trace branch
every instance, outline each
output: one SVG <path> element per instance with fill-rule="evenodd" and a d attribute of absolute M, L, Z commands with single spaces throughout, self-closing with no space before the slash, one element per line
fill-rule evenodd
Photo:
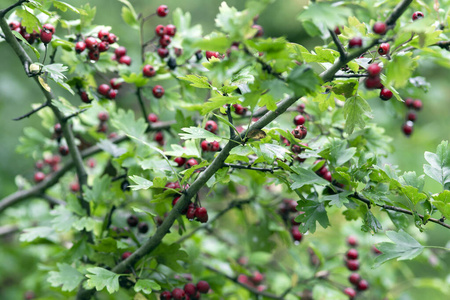
<path fill-rule="evenodd" d="M 229 123 L 233 125 L 233 119 L 231 113 L 231 106 L 229 103 L 227 106 L 227 114 Z M 235 136 L 234 128 L 230 126 L 229 130 L 230 132 L 230 139 L 233 139 Z"/>
<path fill-rule="evenodd" d="M 341 42 L 338 37 L 334 31 L 330 29 L 329 32 L 335 44 L 340 55 L 340 60 L 345 60 L 347 56 L 347 53 L 344 48 Z"/>
<path fill-rule="evenodd" d="M 21 5 L 26 2 L 30 1 L 28 0 L 19 0 L 19 1 L 12 5 L 2 10 L 0 10 L 0 18 L 2 18 L 10 11 L 16 7 L 20 6 Z"/>
<path fill-rule="evenodd" d="M 388 27 L 393 26 L 395 26 L 396 21 L 398 20 L 412 2 L 414 0 L 403 0 L 403 1 L 399 3 L 388 17 L 385 22 Z"/>
<path fill-rule="evenodd" d="M 141 109 L 141 110 L 143 114 L 144 119 L 147 123 L 151 123 L 148 120 L 147 116 L 148 116 L 146 111 L 145 106 L 143 102 L 141 90 L 141 88 L 137 88 L 136 93 Z"/>
<path fill-rule="evenodd" d="M 224 273 L 223 272 L 208 265 L 205 265 L 206 268 L 211 271 L 222 276 L 246 289 L 256 295 L 268 298 L 282 300 L 284 299 L 284 296 L 280 296 L 270 293 L 262 291 L 259 291 L 255 288 L 248 285 L 242 283 L 237 280 L 237 278 L 232 277 Z"/>
<path fill-rule="evenodd" d="M 11 234 L 15 233 L 19 231 L 19 227 L 12 225 L 8 225 L 0 227 L 0 238 L 2 238 Z"/>
<path fill-rule="evenodd" d="M 35 113 L 48 106 L 49 105 L 48 102 L 46 102 L 44 103 L 35 109 L 34 109 L 28 113 L 19 117 L 12 119 L 15 121 L 22 120 L 22 119 L 30 117 L 31 115 Z"/>
<path fill-rule="evenodd" d="M 66 122 L 70 119 L 76 116 L 77 116 L 82 113 L 88 110 L 86 109 L 88 108 L 83 108 L 85 109 L 82 109 L 70 115 L 66 116 L 62 119 L 62 122 Z"/>
<path fill-rule="evenodd" d="M 249 164 L 250 165 L 232 164 L 226 163 L 222 166 L 226 167 L 230 167 L 236 169 L 242 169 L 258 171 L 264 172 L 268 172 L 273 173 L 274 170 L 282 169 L 281 167 L 265 168 L 253 167 Z"/>
<path fill-rule="evenodd" d="M 356 78 L 367 77 L 370 75 L 366 74 L 339 74 L 341 75 L 336 75 L 333 77 L 338 78 Z"/>

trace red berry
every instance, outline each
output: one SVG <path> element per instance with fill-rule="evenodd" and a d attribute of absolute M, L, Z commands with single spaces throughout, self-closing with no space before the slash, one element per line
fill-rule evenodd
<path fill-rule="evenodd" d="M 417 11 L 413 13 L 412 18 L 413 21 L 423 18 L 424 18 L 424 14 L 420 11 Z"/>
<path fill-rule="evenodd" d="M 158 25 L 155 27 L 155 31 L 156 35 L 157 35 L 162 37 L 165 33 L 165 29 L 164 25 Z"/>
<path fill-rule="evenodd" d="M 303 113 L 304 113 L 305 107 L 305 105 L 306 104 L 302 103 L 298 105 L 297 108 L 298 112 Z"/>
<path fill-rule="evenodd" d="M 103 41 L 106 41 L 106 43 L 109 39 L 109 35 L 110 35 L 109 31 L 108 31 L 104 29 L 103 29 L 98 32 L 98 38 Z"/>
<path fill-rule="evenodd" d="M 102 122 L 104 122 L 108 120 L 109 118 L 109 116 L 107 112 L 100 112 L 98 115 L 98 119 Z"/>
<path fill-rule="evenodd" d="M 85 40 L 86 47 L 91 50 L 93 50 L 97 49 L 98 45 L 98 41 L 93 37 L 87 37 Z"/>
<path fill-rule="evenodd" d="M 61 145 L 59 148 L 59 153 L 63 156 L 65 156 L 69 154 L 69 148 L 65 145 Z"/>
<path fill-rule="evenodd" d="M 89 97 L 86 91 L 81 91 L 80 93 L 80 97 L 83 102 L 85 103 L 89 103 L 92 101 L 89 98 Z"/>
<path fill-rule="evenodd" d="M 125 64 L 129 66 L 131 65 L 131 58 L 129 56 L 125 55 L 121 57 L 120 57 L 118 62 L 121 64 Z"/>
<path fill-rule="evenodd" d="M 118 82 L 118 78 L 114 78 L 110 79 L 110 86 L 114 89 L 119 89 L 121 87 L 122 83 L 123 82 Z"/>
<path fill-rule="evenodd" d="M 211 120 L 210 120 L 206 122 L 205 126 L 205 130 L 210 131 L 210 132 L 215 133 L 218 127 L 217 123 L 215 121 Z"/>
<path fill-rule="evenodd" d="M 380 92 L 380 98 L 385 101 L 386 101 L 392 98 L 393 94 L 390 90 L 386 88 L 382 88 Z"/>
<path fill-rule="evenodd" d="M 348 269 L 352 271 L 355 271 L 359 269 L 359 261 L 357 260 L 348 260 L 346 264 Z"/>
<path fill-rule="evenodd" d="M 379 75 L 381 71 L 381 67 L 376 63 L 372 63 L 374 64 L 369 65 L 367 69 L 368 75 L 371 77 L 375 77 Z"/>
<path fill-rule="evenodd" d="M 416 113 L 414 112 L 409 112 L 407 115 L 407 120 L 414 122 L 416 119 Z"/>
<path fill-rule="evenodd" d="M 134 215 L 130 215 L 127 219 L 127 224 L 131 227 L 136 227 L 138 225 L 139 221 L 139 219 Z"/>
<path fill-rule="evenodd" d="M 294 117 L 294 121 L 293 119 L 295 125 L 303 125 L 305 122 L 305 117 L 302 115 L 298 115 Z"/>
<path fill-rule="evenodd" d="M 199 281 L 197 284 L 197 288 L 199 292 L 205 294 L 206 292 L 207 294 L 210 289 L 210 286 L 208 282 L 204 281 Z"/>
<path fill-rule="evenodd" d="M 252 28 L 257 30 L 257 31 L 254 37 L 262 37 L 264 35 L 264 31 L 262 27 L 262 26 L 255 24 L 251 26 L 253 27 Z"/>
<path fill-rule="evenodd" d="M 355 284 L 353 285 L 359 284 L 357 283 L 361 280 L 361 276 L 357 273 L 352 273 L 349 277 L 348 279 L 350 283 Z"/>
<path fill-rule="evenodd" d="M 324 179 L 330 182 L 332 182 L 332 177 L 331 172 L 327 171 L 329 172 L 326 172 L 323 176 Z"/>
<path fill-rule="evenodd" d="M 132 252 L 126 251 L 128 252 L 124 252 L 122 255 L 122 260 L 124 260 L 128 258 L 128 257 L 132 255 Z"/>
<path fill-rule="evenodd" d="M 140 222 L 138 225 L 138 229 L 139 233 L 140 233 L 144 234 L 148 232 L 149 228 L 148 224 L 145 222 Z"/>
<path fill-rule="evenodd" d="M 195 217 L 198 221 L 202 223 L 206 223 L 208 220 L 208 216 L 206 208 L 202 207 L 197 207 L 195 211 Z M 199 289 L 198 287 L 199 291 L 201 291 L 200 287 Z"/>
<path fill-rule="evenodd" d="M 213 141 L 211 145 L 211 151 L 215 152 L 216 151 L 220 150 L 220 146 L 219 142 L 215 141 Z"/>
<path fill-rule="evenodd" d="M 20 28 L 21 24 L 20 22 L 16 21 L 11 21 L 9 24 L 9 26 L 11 30 L 15 30 L 19 28 Z"/>
<path fill-rule="evenodd" d="M 340 30 L 339 26 L 336 26 L 334 30 L 334 31 L 336 35 L 340 35 L 341 34 L 341 30 Z"/>
<path fill-rule="evenodd" d="M 114 44 L 117 40 L 117 36 L 115 34 L 111 33 L 110 32 L 107 42 L 110 44 Z"/>
<path fill-rule="evenodd" d="M 174 47 L 176 48 L 174 48 L 175 54 L 177 57 L 178 57 L 182 55 L 183 53 L 183 49 L 179 48 Z"/>
<path fill-rule="evenodd" d="M 166 5 L 162 5 L 158 7 L 157 12 L 156 12 L 158 16 L 163 17 L 165 17 L 169 12 L 168 7 Z"/>
<path fill-rule="evenodd" d="M 45 174 L 42 172 L 36 172 L 34 175 L 34 180 L 37 184 L 38 183 L 44 180 L 45 178 Z"/>
<path fill-rule="evenodd" d="M 47 24 L 49 23 L 45 24 L 42 27 L 53 34 L 55 34 L 55 27 L 51 24 Z"/>
<path fill-rule="evenodd" d="M 168 300 L 172 299 L 172 295 L 171 292 L 167 291 L 163 291 L 160 295 L 160 299 L 163 300 Z"/>
<path fill-rule="evenodd" d="M 100 53 L 105 52 L 108 50 L 109 50 L 109 43 L 104 41 L 100 42 L 98 46 L 98 50 Z"/>
<path fill-rule="evenodd" d="M 121 57 L 126 55 L 127 49 L 125 47 L 121 46 L 119 46 L 119 47 L 115 49 L 114 53 L 115 53 L 117 59 L 120 59 Z"/>
<path fill-rule="evenodd" d="M 184 290 L 186 294 L 187 295 L 191 296 L 195 296 L 197 292 L 197 289 L 195 285 L 191 283 L 187 283 L 186 285 L 185 283 Z"/>
<path fill-rule="evenodd" d="M 379 89 L 383 87 L 380 77 L 368 77 L 364 82 L 366 88 L 369 89 Z"/>
<path fill-rule="evenodd" d="M 205 54 L 205 55 L 207 59 L 208 60 L 209 60 L 213 57 L 219 58 L 219 52 L 210 51 L 206 51 Z"/>
<path fill-rule="evenodd" d="M 348 250 L 348 251 L 346 255 L 348 259 L 353 260 L 354 260 L 358 258 L 358 251 L 355 249 L 352 249 Z"/>
<path fill-rule="evenodd" d="M 86 45 L 85 42 L 79 41 L 81 42 L 77 42 L 75 46 L 75 50 L 77 54 L 81 53 L 82 52 L 86 49 Z"/>
<path fill-rule="evenodd" d="M 185 165 L 185 168 L 188 169 L 195 165 L 199 165 L 198 164 L 197 160 L 196 160 L 192 158 L 188 160 Z"/>
<path fill-rule="evenodd" d="M 176 26 L 171 24 L 167 25 L 164 29 L 164 34 L 170 36 L 174 36 L 176 33 Z"/>
<path fill-rule="evenodd" d="M 242 105 L 238 104 L 233 104 L 234 110 L 235 108 L 235 113 L 239 115 L 242 115 L 246 113 L 246 110 Z"/>
<path fill-rule="evenodd" d="M 212 147 L 211 143 L 205 140 L 201 142 L 201 147 L 203 151 L 211 151 Z"/>
<path fill-rule="evenodd" d="M 45 44 L 48 44 L 52 39 L 53 34 L 52 32 L 47 30 L 43 28 L 40 32 L 40 37 L 41 41 Z"/>
<path fill-rule="evenodd" d="M 114 89 L 110 89 L 110 91 L 109 91 L 107 96 L 109 100 L 110 99 L 115 99 L 117 95 L 118 91 Z"/>
<path fill-rule="evenodd" d="M 174 300 L 184 300 L 186 295 L 185 291 L 179 288 L 175 288 L 172 292 L 172 296 Z"/>
<path fill-rule="evenodd" d="M 362 47 L 362 38 L 358 37 L 356 37 L 352 38 L 349 42 L 349 48 L 358 48 Z"/>
<path fill-rule="evenodd" d="M 378 51 L 378 53 L 381 55 L 385 55 L 389 53 L 390 49 L 390 44 L 388 43 L 383 43 L 379 46 Z"/>
<path fill-rule="evenodd" d="M 347 287 L 349 288 L 345 288 L 343 292 L 347 295 L 348 295 L 350 299 L 352 299 L 356 296 L 356 292 L 353 288 Z"/>
<path fill-rule="evenodd" d="M 169 54 L 169 52 L 167 48 L 158 48 L 157 53 L 158 51 L 158 55 L 162 58 L 164 58 L 168 56 Z"/>
<path fill-rule="evenodd" d="M 62 127 L 60 123 L 58 123 L 54 125 L 54 131 L 56 135 L 61 135 L 62 133 Z"/>
<path fill-rule="evenodd" d="M 183 166 L 186 161 L 186 159 L 182 157 L 176 157 L 174 160 L 174 162 L 176 162 L 178 167 L 179 167 Z"/>
<path fill-rule="evenodd" d="M 109 92 L 111 89 L 109 85 L 105 84 L 101 84 L 98 88 L 98 93 L 104 96 L 107 96 Z"/>
<path fill-rule="evenodd" d="M 303 236 L 301 232 L 299 231 L 298 227 L 295 226 L 291 228 L 291 234 L 294 240 L 295 241 L 301 242 L 299 241 L 301 241 Z"/>
<path fill-rule="evenodd" d="M 40 170 L 44 167 L 44 162 L 41 160 L 40 160 L 36 162 L 35 167 Z"/>
<path fill-rule="evenodd" d="M 237 281 L 240 283 L 244 284 L 248 284 L 249 282 L 249 280 L 247 276 L 243 274 L 241 274 L 237 277 Z"/>
<path fill-rule="evenodd" d="M 421 110 L 423 105 L 421 100 L 416 99 L 416 100 L 413 101 L 412 105 L 413 109 L 418 110 L 418 111 Z"/>
<path fill-rule="evenodd" d="M 356 237 L 353 236 L 349 236 L 347 239 L 348 246 L 349 245 L 353 247 L 356 247 L 358 245 L 358 241 L 357 241 Z"/>
<path fill-rule="evenodd" d="M 164 140 L 164 137 L 162 132 L 157 132 L 154 137 L 154 140 L 160 143 L 161 142 Z"/>
<path fill-rule="evenodd" d="M 158 116 L 156 114 L 152 113 L 150 113 L 147 118 L 149 122 L 154 123 L 158 121 Z"/>
<path fill-rule="evenodd" d="M 160 85 L 156 85 L 152 90 L 153 94 L 155 98 L 160 98 L 164 95 L 165 91 L 163 87 Z"/>
<path fill-rule="evenodd" d="M 382 22 L 376 22 L 373 27 L 374 34 L 375 33 L 380 35 L 384 35 L 385 34 L 387 30 L 387 26 L 386 23 Z"/>
<path fill-rule="evenodd" d="M 171 38 L 171 37 L 167 35 L 164 35 L 160 38 L 159 43 L 161 46 L 161 47 L 165 48 L 170 44 L 172 39 Z"/>
<path fill-rule="evenodd" d="M 367 281 L 363 279 L 364 280 L 359 281 L 357 285 L 357 289 L 361 291 L 367 290 L 369 287 L 369 285 Z"/>
<path fill-rule="evenodd" d="M 406 136 L 410 136 L 412 134 L 413 130 L 413 122 L 409 121 L 407 121 L 404 125 L 403 123 L 402 130 L 403 132 Z"/>
<path fill-rule="evenodd" d="M 147 65 L 144 66 L 142 70 L 144 76 L 147 77 L 151 77 L 155 76 L 156 72 L 156 71 L 153 66 L 147 64 Z"/>
<path fill-rule="evenodd" d="M 407 98 L 406 100 L 405 98 L 405 103 L 406 107 L 411 108 L 413 107 L 413 102 L 415 101 L 411 98 Z"/>
<path fill-rule="evenodd" d="M 195 217 L 195 211 L 196 209 L 192 207 L 189 207 L 186 213 L 186 217 L 190 220 L 193 220 Z"/>
<path fill-rule="evenodd" d="M 305 138 L 307 134 L 307 130 L 305 126 L 303 125 L 299 125 L 294 129 L 290 132 L 294 135 L 295 138 L 299 139 L 303 139 Z"/>
<path fill-rule="evenodd" d="M 99 50 L 97 49 L 93 50 L 91 50 L 88 52 L 88 56 L 89 60 L 94 61 L 98 61 L 99 59 Z"/>

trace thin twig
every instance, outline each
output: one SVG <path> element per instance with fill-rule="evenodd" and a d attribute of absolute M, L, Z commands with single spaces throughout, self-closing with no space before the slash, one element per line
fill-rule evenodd
<path fill-rule="evenodd" d="M 13 119 L 14 121 L 18 121 L 29 117 L 35 113 L 48 106 L 48 102 L 46 102 L 44 103 L 35 109 L 34 109 L 28 113 L 19 117 Z"/>
<path fill-rule="evenodd" d="M 137 88 L 136 93 L 141 109 L 143 116 L 144 120 L 148 123 L 150 123 L 150 122 L 147 117 L 148 116 L 146 110 L 145 106 L 143 102 L 141 90 L 141 88 Z"/>
<path fill-rule="evenodd" d="M 12 5 L 2 10 L 0 10 L 0 18 L 2 18 L 10 11 L 16 7 L 17 7 L 23 4 L 24 3 L 30 1 L 28 0 L 21 0 Z"/>
<path fill-rule="evenodd" d="M 66 122 L 70 119 L 76 116 L 77 116 L 82 113 L 88 110 L 86 109 L 88 108 L 83 108 L 85 109 L 82 109 L 70 115 L 66 116 L 62 119 L 62 122 Z"/>
<path fill-rule="evenodd" d="M 340 74 L 338 75 L 333 76 L 336 78 L 356 78 L 367 77 L 370 75 L 366 74 Z"/>
<path fill-rule="evenodd" d="M 330 29 L 329 32 L 335 44 L 340 55 L 340 60 L 345 60 L 347 56 L 347 53 L 344 48 L 341 42 L 338 37 L 334 31 Z"/>
<path fill-rule="evenodd" d="M 224 163 L 224 167 L 230 167 L 236 169 L 242 169 L 258 171 L 264 172 L 268 172 L 273 173 L 274 169 L 275 170 L 283 169 L 280 167 L 266 168 L 252 167 L 251 164 L 245 165 L 238 164 L 234 164 Z"/>

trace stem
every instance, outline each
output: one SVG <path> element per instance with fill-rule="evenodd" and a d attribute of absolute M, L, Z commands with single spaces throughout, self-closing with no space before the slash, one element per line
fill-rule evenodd
<path fill-rule="evenodd" d="M 344 48 L 341 42 L 338 37 L 334 31 L 330 29 L 329 32 L 335 44 L 340 55 L 340 59 L 344 61 L 347 56 L 347 53 Z"/>
<path fill-rule="evenodd" d="M 437 249 L 444 250 L 448 252 L 450 252 L 450 248 L 447 248 L 439 246 L 422 246 L 425 248 L 432 248 Z"/>
<path fill-rule="evenodd" d="M 48 106 L 48 102 L 46 102 L 44 103 L 35 109 L 34 109 L 28 113 L 19 117 L 13 119 L 14 121 L 18 121 L 29 117 L 35 113 Z"/>
<path fill-rule="evenodd" d="M 228 120 L 234 127 L 233 120 L 231 113 L 231 105 L 229 104 L 227 104 L 227 112 Z M 234 128 L 232 127 L 229 128 L 230 132 L 230 139 L 233 139 L 235 136 Z"/>
<path fill-rule="evenodd" d="M 21 0 L 12 5 L 2 10 L 0 10 L 0 18 L 2 18 L 10 11 L 16 7 L 20 6 L 21 5 L 26 2 L 28 2 L 28 0 Z"/>
<path fill-rule="evenodd" d="M 146 111 L 145 105 L 144 105 L 142 97 L 141 88 L 137 88 L 136 93 L 141 109 L 141 110 L 143 114 L 144 119 L 147 123 L 151 123 L 149 122 L 147 117 L 148 115 Z"/>

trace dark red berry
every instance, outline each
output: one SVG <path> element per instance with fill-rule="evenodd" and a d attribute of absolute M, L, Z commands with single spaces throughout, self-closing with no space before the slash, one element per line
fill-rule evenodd
<path fill-rule="evenodd" d="M 150 113 L 147 117 L 148 121 L 152 123 L 154 123 L 158 121 L 158 116 L 156 114 L 152 113 Z"/>
<path fill-rule="evenodd" d="M 86 91 L 81 91 L 80 93 L 80 97 L 82 101 L 82 102 L 86 103 L 90 103 L 92 101 L 89 98 L 89 97 Z"/>
<path fill-rule="evenodd" d="M 378 51 L 378 53 L 381 55 L 385 55 L 389 53 L 390 49 L 390 44 L 388 43 L 383 43 L 379 46 Z"/>
<path fill-rule="evenodd" d="M 195 217 L 195 211 L 196 209 L 192 207 L 189 207 L 186 213 L 186 217 L 190 220 L 193 220 Z"/>
<path fill-rule="evenodd" d="M 183 53 L 183 49 L 179 48 L 176 48 L 175 46 L 174 51 L 176 56 L 178 57 L 182 55 Z"/>
<path fill-rule="evenodd" d="M 301 232 L 299 230 L 297 226 L 295 226 L 291 228 L 291 234 L 294 240 L 295 241 L 296 241 L 300 242 L 301 241 L 303 236 Z"/>
<path fill-rule="evenodd" d="M 139 221 L 139 219 L 134 215 L 130 215 L 127 219 L 127 224 L 131 227 L 136 227 L 138 225 Z"/>
<path fill-rule="evenodd" d="M 195 165 L 198 165 L 198 163 L 196 159 L 191 158 L 191 159 L 188 160 L 185 165 L 185 168 L 188 169 Z"/>
<path fill-rule="evenodd" d="M 215 133 L 217 130 L 218 126 L 216 122 L 212 120 L 210 120 L 206 122 L 205 126 L 205 130 L 209 131 L 213 133 Z"/>
<path fill-rule="evenodd" d="M 65 156 L 69 154 L 69 148 L 65 145 L 61 145 L 59 148 L 59 153 L 63 156 Z"/>
<path fill-rule="evenodd" d="M 47 24 L 49 23 L 45 24 L 42 27 L 53 34 L 55 34 L 55 27 L 51 24 Z"/>
<path fill-rule="evenodd" d="M 340 30 L 339 26 L 336 26 L 334 30 L 334 31 L 336 35 L 340 35 L 341 34 L 341 30 Z"/>
<path fill-rule="evenodd" d="M 153 94 L 155 98 L 160 98 L 164 95 L 165 91 L 163 87 L 160 85 L 156 85 L 152 90 Z"/>
<path fill-rule="evenodd" d="M 9 24 L 9 26 L 11 30 L 15 30 L 19 28 L 20 28 L 21 24 L 20 22 L 16 21 L 11 21 Z"/>
<path fill-rule="evenodd" d="M 195 296 L 197 292 L 197 289 L 195 285 L 191 283 L 187 283 L 186 285 L 185 283 L 184 289 L 185 293 L 190 296 Z"/>
<path fill-rule="evenodd" d="M 244 115 L 246 112 L 246 110 L 242 105 L 238 104 L 233 104 L 234 110 L 235 108 L 235 113 L 239 115 Z"/>
<path fill-rule="evenodd" d="M 54 125 L 54 131 L 56 135 L 61 135 L 62 133 L 62 127 L 60 123 L 58 123 Z"/>
<path fill-rule="evenodd" d="M 353 285 L 359 284 L 357 283 L 361 280 L 361 276 L 357 273 L 352 273 L 349 277 L 348 279 L 350 283 L 355 284 Z"/>
<path fill-rule="evenodd" d="M 151 77 L 155 76 L 156 72 L 156 71 L 153 66 L 147 64 L 147 65 L 144 66 L 142 70 L 144 76 L 147 77 Z"/>
<path fill-rule="evenodd" d="M 380 77 L 368 77 L 364 82 L 366 88 L 369 89 L 379 89 L 383 87 L 383 85 L 381 82 L 381 81 Z"/>
<path fill-rule="evenodd" d="M 125 55 L 121 57 L 120 57 L 118 62 L 121 64 L 125 64 L 129 66 L 131 65 L 131 58 L 129 56 Z"/>
<path fill-rule="evenodd" d="M 362 47 L 363 41 L 362 43 L 362 38 L 358 37 L 356 37 L 352 38 L 349 42 L 349 48 L 358 48 Z"/>
<path fill-rule="evenodd" d="M 165 17 L 169 12 L 168 7 L 166 5 L 162 5 L 160 6 L 159 6 L 156 12 L 158 16 L 163 17 Z"/>
<path fill-rule="evenodd" d="M 347 239 L 347 244 L 353 247 L 356 247 L 358 245 L 358 241 L 357 241 L 356 237 L 352 236 L 349 236 Z"/>
<path fill-rule="evenodd" d="M 381 71 L 381 67 L 376 63 L 372 63 L 374 64 L 369 65 L 367 69 L 368 75 L 371 77 L 375 77 L 379 75 Z"/>
<path fill-rule="evenodd" d="M 104 96 L 107 96 L 109 92 L 111 89 L 109 85 L 105 84 L 101 84 L 98 88 L 98 93 Z"/>
<path fill-rule="evenodd" d="M 412 16 L 412 20 L 415 21 L 419 19 L 424 18 L 424 14 L 420 11 L 415 11 L 417 12 L 414 12 Z"/>
<path fill-rule="evenodd" d="M 209 60 L 213 57 L 219 58 L 219 52 L 210 51 L 206 51 L 205 53 L 207 60 Z"/>
<path fill-rule="evenodd" d="M 416 119 L 416 113 L 411 111 L 411 113 L 410 111 L 407 115 L 407 120 L 414 122 Z"/>
<path fill-rule="evenodd" d="M 376 22 L 373 27 L 374 34 L 375 33 L 380 35 L 384 35 L 385 34 L 387 30 L 387 26 L 386 23 L 382 22 Z"/>
<path fill-rule="evenodd" d="M 171 24 L 167 25 L 164 29 L 164 34 L 172 37 L 176 34 L 176 26 Z"/>
<path fill-rule="evenodd" d="M 98 61 L 99 59 L 99 50 L 97 49 L 93 50 L 91 50 L 88 52 L 88 56 L 89 60 L 94 61 Z"/>
<path fill-rule="evenodd" d="M 159 43 L 161 46 L 161 47 L 165 48 L 170 44 L 172 39 L 171 38 L 169 35 L 164 35 L 160 38 Z"/>
<path fill-rule="evenodd" d="M 132 255 L 132 252 L 126 251 L 128 252 L 124 252 L 122 255 L 122 260 L 124 260 L 128 258 L 128 257 Z"/>
<path fill-rule="evenodd" d="M 347 295 L 348 295 L 350 299 L 354 299 L 355 295 L 356 297 L 356 292 L 353 288 L 347 287 L 349 288 L 345 288 L 343 292 Z"/>
<path fill-rule="evenodd" d="M 413 102 L 415 101 L 411 98 L 407 98 L 406 100 L 405 98 L 405 103 L 406 107 L 411 108 L 413 107 Z"/>
<path fill-rule="evenodd" d="M 412 134 L 413 130 L 413 122 L 409 121 L 407 121 L 404 125 L 403 123 L 402 130 L 403 132 L 406 136 L 410 136 Z"/>
<path fill-rule="evenodd" d="M 367 290 L 369 287 L 369 285 L 367 281 L 363 279 L 364 280 L 360 280 L 357 285 L 357 289 L 361 291 Z"/>
<path fill-rule="evenodd" d="M 422 109 L 423 104 L 421 100 L 415 99 L 417 100 L 414 100 L 412 104 L 412 108 L 418 111 Z"/>
<path fill-rule="evenodd" d="M 179 167 L 183 166 L 186 161 L 186 159 L 182 157 L 176 157 L 174 160 L 175 164 L 176 162 L 178 167 Z"/>
<path fill-rule="evenodd" d="M 220 146 L 219 142 L 215 141 L 214 140 L 211 144 L 211 151 L 215 152 L 216 151 L 220 150 Z"/>
<path fill-rule="evenodd" d="M 206 223 L 208 220 L 208 214 L 206 208 L 202 207 L 198 207 L 195 211 L 195 217 L 198 221 L 202 223 Z M 200 292 L 200 289 L 199 290 Z"/>
<path fill-rule="evenodd" d="M 53 33 L 50 31 L 43 28 L 40 32 L 40 37 L 41 41 L 45 44 L 48 44 L 52 39 Z"/>
<path fill-rule="evenodd" d="M 107 42 L 110 44 L 114 44 L 117 40 L 117 36 L 115 34 L 111 33 L 110 32 Z"/>
<path fill-rule="evenodd" d="M 161 142 L 164 140 L 164 137 L 162 132 L 157 132 L 154 137 L 154 140 L 160 143 Z"/>
<path fill-rule="evenodd" d="M 81 53 L 82 52 L 86 49 L 86 45 L 85 42 L 79 41 L 81 42 L 77 42 L 75 46 L 75 50 L 77 54 Z"/>
<path fill-rule="evenodd" d="M 251 26 L 253 27 L 252 28 L 257 30 L 257 31 L 254 37 L 262 37 L 264 35 L 264 31 L 262 27 L 262 26 L 255 24 Z"/>
<path fill-rule="evenodd" d="M 44 180 L 45 178 L 45 174 L 42 172 L 36 172 L 34 175 L 34 180 L 37 184 L 38 183 Z"/>
<path fill-rule="evenodd" d="M 359 268 L 359 261 L 357 260 L 347 260 L 347 261 L 346 265 L 349 270 L 354 271 L 358 270 Z"/>
<path fill-rule="evenodd" d="M 120 46 L 119 47 L 115 49 L 114 53 L 115 53 L 117 59 L 120 59 L 121 57 L 126 55 L 127 51 L 126 47 Z"/>
<path fill-rule="evenodd" d="M 393 94 L 390 90 L 386 88 L 382 88 L 380 92 L 380 98 L 385 101 L 386 101 L 392 98 Z"/>
<path fill-rule="evenodd" d="M 297 111 L 301 113 L 304 113 L 305 108 L 305 104 L 303 103 L 299 104 L 297 107 Z"/>
<path fill-rule="evenodd" d="M 148 224 L 145 222 L 140 222 L 138 225 L 138 229 L 139 233 L 144 234 L 148 232 L 149 228 Z"/>
<path fill-rule="evenodd" d="M 160 300 L 170 300 L 172 299 L 172 295 L 171 292 L 167 291 L 163 291 L 160 295 Z"/>
<path fill-rule="evenodd" d="M 207 294 L 210 289 L 210 286 L 208 282 L 204 281 L 199 281 L 197 284 L 197 290 L 201 293 L 205 294 L 206 292 Z"/>
<path fill-rule="evenodd" d="M 98 33 L 98 38 L 103 41 L 106 41 L 106 43 L 109 39 L 109 35 L 110 35 L 109 31 L 105 30 L 106 29 L 101 29 Z"/>
<path fill-rule="evenodd" d="M 156 35 L 160 36 L 161 38 L 165 33 L 165 26 L 163 25 L 158 25 L 155 27 L 155 31 Z"/>
<path fill-rule="evenodd" d="M 305 126 L 303 125 L 299 125 L 294 129 L 290 132 L 294 135 L 295 138 L 299 139 L 303 139 L 305 138 L 307 134 L 307 130 Z"/>
<path fill-rule="evenodd" d="M 108 93 L 107 98 L 110 99 L 115 99 L 118 93 L 118 91 L 114 89 L 110 89 L 110 91 Z"/>
<path fill-rule="evenodd" d="M 108 50 L 109 50 L 109 43 L 104 41 L 100 42 L 98 46 L 98 50 L 100 53 L 105 52 Z"/>
<path fill-rule="evenodd" d="M 346 255 L 348 259 L 353 260 L 357 259 L 358 257 L 358 251 L 355 249 L 349 249 Z"/>
<path fill-rule="evenodd" d="M 87 37 L 85 40 L 86 47 L 91 50 L 93 50 L 97 49 L 98 45 L 98 41 L 93 37 Z"/>
<path fill-rule="evenodd" d="M 295 125 L 303 125 L 305 122 L 305 117 L 302 115 L 298 115 L 294 117 L 294 121 L 293 119 Z"/>
<path fill-rule="evenodd" d="M 212 147 L 211 143 L 205 140 L 201 142 L 201 147 L 203 151 L 211 151 Z"/>
<path fill-rule="evenodd" d="M 162 47 L 158 48 L 157 52 L 160 57 L 163 58 L 167 57 L 169 54 L 169 52 L 167 48 L 163 48 Z"/>
<path fill-rule="evenodd" d="M 329 172 L 326 172 L 323 176 L 324 179 L 330 182 L 332 182 L 332 177 L 331 172 L 327 171 Z"/>
<path fill-rule="evenodd" d="M 118 82 L 118 78 L 114 78 L 110 79 L 110 86 L 114 89 L 119 89 L 121 87 L 122 83 L 123 82 Z"/>

